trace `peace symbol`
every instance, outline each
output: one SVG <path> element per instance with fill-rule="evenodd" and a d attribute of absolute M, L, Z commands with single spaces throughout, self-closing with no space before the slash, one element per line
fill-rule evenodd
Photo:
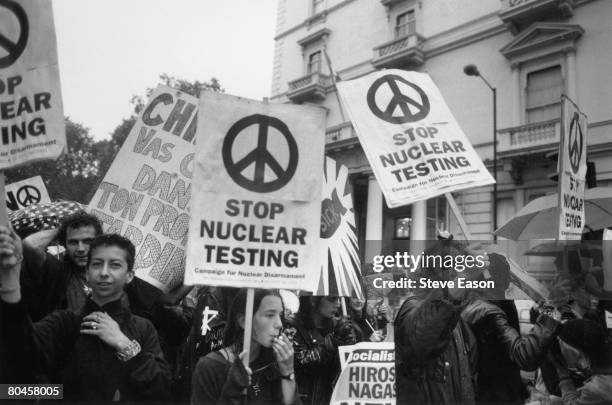
<path fill-rule="evenodd" d="M 286 124 L 277 118 L 259 114 L 255 114 L 237 121 L 229 130 L 224 140 L 222 148 L 222 157 L 225 168 L 232 179 L 239 185 L 251 191 L 262 193 L 275 191 L 281 188 L 289 182 L 295 173 L 298 162 L 298 151 L 297 144 Z M 234 162 L 232 155 L 232 148 L 238 134 L 248 127 L 255 124 L 259 126 L 257 138 L 257 147 L 250 152 L 238 162 Z M 268 128 L 273 127 L 282 134 L 289 147 L 289 161 L 285 170 L 267 149 Z M 277 178 L 273 181 L 265 182 L 264 177 L 266 165 L 270 168 Z M 243 176 L 242 172 L 253 163 L 255 164 L 253 180 Z"/>
<path fill-rule="evenodd" d="M 20 188 L 17 192 L 17 200 L 21 205 L 25 207 L 40 202 L 41 198 L 41 194 L 39 190 L 35 187 L 30 185 L 25 185 Z"/>
<path fill-rule="evenodd" d="M 16 2 L 9 0 L 0 0 L 0 9 L 5 8 L 14 14 L 19 22 L 21 31 L 18 40 L 14 43 L 0 32 L 0 49 L 3 49 L 8 55 L 0 57 L 0 69 L 5 68 L 11 65 L 19 58 L 26 46 L 28 38 L 29 26 L 27 16 L 23 8 Z"/>
<path fill-rule="evenodd" d="M 377 117 L 388 122 L 396 124 L 401 124 L 420 120 L 427 116 L 430 110 L 430 105 L 428 97 L 422 89 L 398 75 L 386 75 L 376 80 L 370 87 L 367 94 L 367 102 L 370 109 Z M 376 103 L 376 94 L 383 85 L 388 86 L 393 94 L 393 96 L 383 111 Z M 401 93 L 398 82 L 404 83 L 416 91 L 422 100 L 416 101 L 409 97 Z M 399 116 L 392 115 L 398 106 L 403 114 Z M 417 109 L 416 113 L 411 112 L 409 105 Z"/>
<path fill-rule="evenodd" d="M 574 115 L 571 121 L 570 126 L 568 140 L 568 151 L 571 168 L 573 173 L 577 174 L 579 168 L 582 155 L 583 142 L 584 142 L 582 130 L 579 124 L 579 117 L 578 113 L 574 113 Z"/>

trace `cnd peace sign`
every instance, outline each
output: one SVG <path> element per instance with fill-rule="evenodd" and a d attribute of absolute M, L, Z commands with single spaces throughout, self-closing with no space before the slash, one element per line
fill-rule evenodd
<path fill-rule="evenodd" d="M 17 40 L 14 41 L 6 36 L 6 32 L 1 32 L 6 28 L 6 24 L 0 24 L 0 70 L 11 65 L 17 60 L 24 50 L 28 41 L 29 25 L 27 16 L 21 5 L 11 0 L 0 0 L 0 21 L 6 20 L 6 18 L 12 18 L 11 15 L 15 17 L 20 27 L 20 31 Z"/>
<path fill-rule="evenodd" d="M 573 173 L 577 174 L 582 156 L 583 143 L 584 141 L 582 130 L 579 123 L 579 114 L 575 112 L 570 124 L 568 140 L 568 151 L 571 168 Z"/>
<path fill-rule="evenodd" d="M 286 124 L 277 118 L 258 114 L 254 114 L 237 121 L 229 130 L 224 140 L 222 148 L 222 157 L 225 168 L 232 179 L 239 185 L 251 191 L 262 193 L 275 191 L 286 185 L 294 175 L 298 165 L 298 149 L 297 144 Z M 257 125 L 257 147 L 235 163 L 232 152 L 236 137 L 251 125 Z M 274 156 L 267 150 L 268 132 L 270 128 L 276 129 L 283 137 L 287 144 L 289 151 L 289 160 L 286 168 L 282 167 Z M 265 182 L 265 170 L 267 166 L 277 178 L 272 181 Z M 251 179 L 243 174 L 246 168 L 254 164 L 254 174 Z"/>
<path fill-rule="evenodd" d="M 388 122 L 396 124 L 400 124 L 417 121 L 426 117 L 430 110 L 430 105 L 428 97 L 423 90 L 419 87 L 398 75 L 386 75 L 376 80 L 370 87 L 367 94 L 367 102 L 370 109 L 377 117 Z M 392 96 L 388 103 L 384 108 L 380 108 L 376 101 L 377 93 L 384 88 L 388 88 L 391 92 Z M 411 88 L 418 94 L 420 100 L 416 100 L 402 93 L 398 84 L 399 82 Z M 401 115 L 393 115 L 397 108 L 401 109 Z"/>
<path fill-rule="evenodd" d="M 27 185 L 20 187 L 16 194 L 17 201 L 24 207 L 35 204 L 39 203 L 41 199 L 41 194 L 39 190 L 35 187 L 30 185 Z"/>

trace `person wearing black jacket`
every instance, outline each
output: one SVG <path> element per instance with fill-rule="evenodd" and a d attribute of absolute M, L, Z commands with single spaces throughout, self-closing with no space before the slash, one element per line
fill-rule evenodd
<path fill-rule="evenodd" d="M 504 293 L 510 282 L 509 264 L 501 254 L 491 253 L 489 257 L 490 265 L 488 270 L 495 283 L 495 288 L 472 293 L 469 304 L 462 311 L 461 316 L 470 327 L 476 336 L 478 345 L 478 380 L 476 390 L 476 402 L 483 404 L 523 404 L 528 395 L 520 375 L 520 370 L 534 371 L 545 358 L 550 347 L 554 340 L 558 322 L 551 317 L 542 314 L 537 319 L 533 328 L 527 336 L 521 336 L 515 307 L 513 301 L 506 301 Z"/>
<path fill-rule="evenodd" d="M 343 345 L 351 345 L 357 343 L 357 332 L 350 319 L 337 317 L 340 305 L 340 297 L 306 296 L 301 296 L 299 310 L 288 318 L 285 332 L 293 341 L 295 356 L 295 367 L 298 390 L 302 404 L 309 405 L 328 404 L 331 398 L 335 381 L 340 373 L 340 366 L 337 347 Z"/>
<path fill-rule="evenodd" d="M 43 373 L 50 383 L 64 384 L 64 399 L 107 402 L 150 401 L 163 401 L 169 398 L 170 388 L 170 373 L 162 353 L 155 328 L 148 320 L 132 314 L 122 299 L 124 286 L 133 280 L 135 249 L 130 241 L 118 235 L 103 235 L 93 240 L 89 252 L 89 263 L 85 276 L 92 293 L 78 312 L 66 310 L 51 313 L 38 322 L 32 323 L 21 296 L 20 276 L 21 242 L 16 234 L 4 226 L 0 226 L 0 309 L 1 315 L 0 336 L 2 344 L 11 350 L 8 367 L 15 371 L 21 383 L 32 383 L 36 373 Z"/>
<path fill-rule="evenodd" d="M 20 279 L 22 297 L 32 321 L 36 322 L 55 310 L 66 309 L 72 311 L 78 311 L 82 308 L 91 289 L 86 280 L 86 272 L 87 260 L 91 242 L 102 233 L 102 225 L 96 216 L 83 212 L 79 212 L 65 217 L 58 229 L 56 238 L 66 249 L 64 256 L 59 259 L 27 244 L 23 244 L 23 260 Z M 135 277 L 125 288 L 125 293 L 122 297 L 123 303 L 131 313 L 150 320 L 156 328 L 166 360 L 175 368 L 180 347 L 188 335 L 192 324 L 193 308 L 177 305 L 171 294 L 163 294 L 161 290 L 139 278 Z"/>
<path fill-rule="evenodd" d="M 475 391 L 477 360 L 477 350 L 475 337 L 469 327 L 462 319 L 460 314 L 466 304 L 465 297 L 466 289 L 452 288 L 448 286 L 439 288 L 416 288 L 400 307 L 394 322 L 396 384 L 398 404 L 425 405 L 470 405 L 475 403 Z M 413 276 L 417 279 L 424 278 L 434 281 L 456 281 L 459 271 L 435 261 L 425 263 Z M 424 253 L 424 257 L 455 257 L 475 253 L 451 239 L 440 240 Z M 483 261 L 483 269 L 488 265 L 485 257 Z M 475 277 L 478 272 L 474 271 L 471 277 Z"/>

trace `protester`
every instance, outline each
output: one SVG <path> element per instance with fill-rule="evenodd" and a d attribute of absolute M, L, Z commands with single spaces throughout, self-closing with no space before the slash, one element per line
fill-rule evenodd
<path fill-rule="evenodd" d="M 282 327 L 281 319 L 284 309 L 280 296 L 277 291 L 263 290 L 255 290 L 254 297 L 251 342 L 249 357 L 249 367 L 243 366 L 243 358 L 247 354 L 243 349 L 246 302 L 246 289 L 242 289 L 238 294 L 232 304 L 224 336 L 225 348 L 208 354 L 199 360 L 194 374 L 191 401 L 192 405 L 219 404 L 241 404 L 243 392 L 246 388 L 246 404 L 299 404 L 294 368 L 294 353 L 290 340 L 281 333 Z"/>
<path fill-rule="evenodd" d="M 478 378 L 476 390 L 476 402 L 484 404 L 522 404 L 529 394 L 521 379 L 520 370 L 534 371 L 544 359 L 554 339 L 558 323 L 552 318 L 543 314 L 538 317 L 532 330 L 525 336 L 521 337 L 517 312 L 513 301 L 505 300 L 505 291 L 510 285 L 510 272 L 507 260 L 500 254 L 493 253 L 488 255 L 490 263 L 488 270 L 491 277 L 495 282 L 495 288 L 486 289 L 476 292 L 470 292 L 469 304 L 461 312 L 462 319 L 470 326 L 477 339 L 478 355 Z"/>
<path fill-rule="evenodd" d="M 33 321 L 39 320 L 53 311 L 59 309 L 65 309 L 76 311 L 82 307 L 90 290 L 86 283 L 85 276 L 89 246 L 93 239 L 102 233 L 102 227 L 97 217 L 82 212 L 66 217 L 57 231 L 57 240 L 65 247 L 65 254 L 61 260 L 41 250 L 34 248 L 27 243 L 23 244 L 24 259 L 21 274 L 22 297 L 28 308 L 29 313 Z"/>
<path fill-rule="evenodd" d="M 397 398 L 397 404 L 461 404 L 466 405 L 475 403 L 475 387 L 477 367 L 477 353 L 476 340 L 468 325 L 461 319 L 460 314 L 466 304 L 464 300 L 466 289 L 444 287 L 436 288 L 416 288 L 414 294 L 406 299 L 397 313 L 394 324 L 395 330 Z M 455 268 L 440 267 L 440 262 L 432 261 L 412 274 L 417 278 L 423 277 L 431 280 L 444 281 L 456 280 L 459 273 Z M 461 245 L 450 238 L 439 241 L 424 252 L 425 256 L 454 257 L 472 254 Z M 483 269 L 469 273 L 475 280 L 481 270 L 486 269 L 487 261 L 483 259 Z"/>
<path fill-rule="evenodd" d="M 127 239 L 115 234 L 101 236 L 90 241 L 85 280 L 91 288 L 91 297 L 87 298 L 78 312 L 67 310 L 53 312 L 38 322 L 32 323 L 21 295 L 20 275 L 21 243 L 19 237 L 5 226 L 0 226 L 0 271 L 2 289 L 0 293 L 1 331 L 2 344 L 11 349 L 8 368 L 15 369 L 21 378 L 41 372 L 48 378 L 48 382 L 62 384 L 64 398 L 82 401 L 163 401 L 169 397 L 170 373 L 162 353 L 155 328 L 148 320 L 132 314 L 122 298 L 125 286 L 135 278 L 133 269 L 135 252 L 133 244 Z M 22 380 L 23 384 L 34 380 Z"/>
<path fill-rule="evenodd" d="M 57 232 L 57 239 L 66 249 L 65 255 L 60 259 L 24 243 L 24 259 L 21 278 L 22 296 L 32 320 L 36 321 L 55 310 L 64 309 L 78 312 L 85 302 L 91 290 L 86 280 L 87 261 L 90 245 L 94 238 L 102 234 L 102 227 L 98 218 L 85 212 L 79 212 L 64 218 Z M 126 294 L 122 297 L 132 313 L 149 319 L 157 329 L 164 354 L 173 368 L 179 347 L 188 335 L 192 322 L 192 308 L 174 305 L 187 289 L 179 289 L 178 296 L 174 301 L 172 295 L 163 295 L 161 290 L 138 278 L 134 278 L 126 287 Z"/>
<path fill-rule="evenodd" d="M 199 359 L 226 346 L 223 339 L 231 305 L 239 290 L 239 288 L 202 286 L 193 290 L 184 300 L 189 302 L 188 305 L 195 308 L 190 332 L 184 349 L 181 367 L 178 378 L 181 382 L 182 398 L 188 400 L 191 396 L 191 383 L 194 370 Z"/>
<path fill-rule="evenodd" d="M 558 336 L 558 350 L 552 351 L 549 357 L 555 366 L 560 380 L 559 384 L 562 397 L 562 402 L 554 397 L 549 398 L 552 404 L 561 402 L 565 405 L 579 405 L 612 404 L 612 364 L 608 361 L 609 357 L 604 355 L 606 348 L 606 335 L 604 329 L 595 322 L 584 319 L 575 319 L 567 322 L 561 327 Z M 570 371 L 580 374 L 586 379 L 581 387 L 577 388 L 570 375 Z"/>
<path fill-rule="evenodd" d="M 352 297 L 349 300 L 348 310 L 350 319 L 353 321 L 353 326 L 356 331 L 358 341 L 366 341 L 379 342 L 384 340 L 385 336 L 382 330 L 378 330 L 374 329 L 368 310 L 365 299 L 361 299 Z"/>
<path fill-rule="evenodd" d="M 374 307 L 372 313 L 373 320 L 374 326 L 377 331 L 383 331 L 383 339 L 386 335 L 387 326 L 391 318 L 390 314 L 390 310 L 388 306 L 384 302 L 384 297 L 378 297 L 377 302 Z"/>
<path fill-rule="evenodd" d="M 348 305 L 347 307 L 348 315 L 352 322 L 357 336 L 357 340 L 369 340 L 370 336 L 375 341 L 383 340 L 373 330 L 369 323 L 366 305 L 366 301 L 364 299 L 353 297 L 348 298 Z"/>
<path fill-rule="evenodd" d="M 298 382 L 300 397 L 303 404 L 316 405 L 329 403 L 333 389 L 334 383 L 340 372 L 337 346 L 356 344 L 357 340 L 357 333 L 350 319 L 337 316 L 341 306 L 340 297 L 301 296 L 299 310 L 288 319 L 286 332 L 293 337 L 296 365 L 296 377 Z"/>

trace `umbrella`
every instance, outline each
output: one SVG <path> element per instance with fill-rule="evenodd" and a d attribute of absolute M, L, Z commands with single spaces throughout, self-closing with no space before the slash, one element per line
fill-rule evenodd
<path fill-rule="evenodd" d="M 511 219 L 498 229 L 495 233 L 499 236 L 514 240 L 546 239 L 554 238 L 557 230 L 558 216 L 558 195 L 557 193 L 535 199 L 525 206 Z M 612 188 L 604 187 L 599 187 L 586 190 L 584 202 L 585 212 L 585 231 L 594 230 L 612 226 Z"/>
<path fill-rule="evenodd" d="M 69 215 L 79 212 L 84 211 L 84 206 L 76 202 L 70 201 L 57 201 L 59 202 L 43 203 L 31 205 L 19 210 L 15 211 L 9 213 L 8 218 L 16 232 L 22 239 L 34 233 L 57 228 L 63 219 Z"/>
<path fill-rule="evenodd" d="M 584 241 L 575 241 L 581 243 L 566 244 L 568 243 L 559 244 L 556 242 L 552 241 L 550 242 L 546 242 L 539 244 L 528 250 L 523 254 L 529 256 L 546 256 L 555 257 L 560 253 L 568 249 L 575 250 L 579 250 L 584 254 L 582 255 L 588 257 L 593 255 L 593 253 L 599 251 L 599 255 L 601 255 L 602 247 L 601 241 L 598 243 L 592 241 L 588 242 Z"/>

